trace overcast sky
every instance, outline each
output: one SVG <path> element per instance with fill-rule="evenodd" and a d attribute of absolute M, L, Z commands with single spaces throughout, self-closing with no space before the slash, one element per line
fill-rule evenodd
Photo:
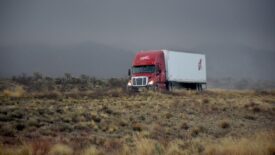
<path fill-rule="evenodd" d="M 182 49 L 203 49 L 209 47 L 223 47 L 240 46 L 249 48 L 260 51 L 267 51 L 275 53 L 275 0 L 43 0 L 0 0 L 0 47 L 40 46 L 47 47 L 66 47 L 89 42 L 108 46 L 132 52 L 142 49 L 157 49 L 164 48 L 181 50 Z M 5 57 L 2 50 L 0 56 Z"/>
<path fill-rule="evenodd" d="M 92 41 L 109 45 L 124 46 L 128 48 L 134 48 L 142 46 L 157 46 L 161 45 L 174 46 L 178 47 L 183 45 L 187 48 L 191 48 L 207 44 L 240 44 L 261 49 L 275 50 L 275 0 L 178 0 L 86 0 L 74 1 L 66 0 L 49 0 L 45 1 L 39 0 L 23 0 L 25 1 L 1 0 L 0 13 L 0 46 L 13 45 L 32 44 L 62 45 Z"/>

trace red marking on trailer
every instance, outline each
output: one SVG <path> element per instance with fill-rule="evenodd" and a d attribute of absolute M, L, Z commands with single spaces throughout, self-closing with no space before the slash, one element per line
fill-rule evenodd
<path fill-rule="evenodd" d="M 202 59 L 200 59 L 198 65 L 198 70 L 201 70 L 202 68 Z"/>

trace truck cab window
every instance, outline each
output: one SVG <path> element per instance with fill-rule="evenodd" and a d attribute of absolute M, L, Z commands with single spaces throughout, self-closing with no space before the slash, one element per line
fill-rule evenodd
<path fill-rule="evenodd" d="M 156 68 L 155 67 L 154 65 L 149 65 L 145 66 L 135 66 L 132 68 L 132 72 L 135 74 L 136 73 L 154 73 Z"/>

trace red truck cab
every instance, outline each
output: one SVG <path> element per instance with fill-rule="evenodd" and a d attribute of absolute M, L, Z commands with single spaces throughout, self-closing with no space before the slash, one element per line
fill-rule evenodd
<path fill-rule="evenodd" d="M 166 87 L 166 70 L 165 65 L 164 54 L 162 50 L 153 50 L 151 51 L 145 51 L 147 52 L 142 51 L 138 52 L 135 57 L 132 63 L 132 67 L 129 71 L 130 80 L 129 81 L 127 85 L 127 87 L 133 89 L 137 89 L 141 87 L 153 88 L 154 89 L 158 88 L 165 89 Z"/>

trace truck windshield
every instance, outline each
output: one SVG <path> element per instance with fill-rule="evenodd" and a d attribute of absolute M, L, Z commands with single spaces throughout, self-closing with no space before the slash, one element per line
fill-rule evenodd
<path fill-rule="evenodd" d="M 151 73 L 155 72 L 155 66 L 153 65 L 147 66 L 149 65 L 145 66 L 136 66 L 132 67 L 132 72 L 135 73 Z"/>

